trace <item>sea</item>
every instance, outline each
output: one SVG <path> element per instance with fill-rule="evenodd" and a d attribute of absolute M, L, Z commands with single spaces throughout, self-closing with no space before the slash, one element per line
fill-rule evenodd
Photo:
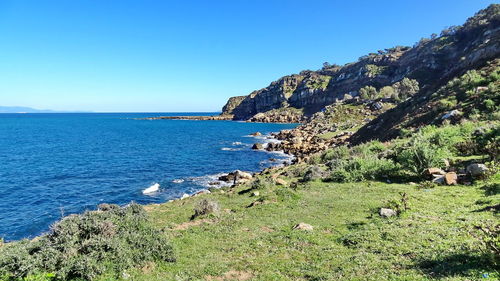
<path fill-rule="evenodd" d="M 255 151 L 250 148 L 256 142 L 265 143 L 276 141 L 269 138 L 269 133 L 296 127 L 297 124 L 278 124 L 225 121 L 171 120 L 147 120 L 142 118 L 159 116 L 214 115 L 206 113 L 61 113 L 57 114 L 0 114 L 0 237 L 7 241 L 31 238 L 49 231 L 51 225 L 65 216 L 90 210 L 95 210 L 98 204 L 109 203 L 124 205 L 134 202 L 142 204 L 160 203 L 205 189 L 214 185 L 221 174 L 237 170 L 255 172 L 274 165 L 281 165 L 292 160 L 291 156 L 278 152 Z M 158 190 L 150 193 L 143 192 L 150 187 L 159 185 Z M 254 137 L 249 134 L 261 132 L 262 136 Z"/>

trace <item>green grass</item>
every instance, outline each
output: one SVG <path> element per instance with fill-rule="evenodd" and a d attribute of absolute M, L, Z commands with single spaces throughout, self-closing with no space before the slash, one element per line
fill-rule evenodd
<path fill-rule="evenodd" d="M 218 192 L 171 203 L 146 207 L 155 226 L 162 230 L 172 243 L 178 262 L 128 271 L 132 280 L 422 280 L 438 278 L 445 280 L 473 280 L 481 278 L 482 274 L 489 274 L 489 281 L 500 277 L 481 250 L 481 246 L 470 234 L 474 225 L 486 220 L 499 219 L 492 211 L 481 211 L 485 206 L 499 204 L 499 194 L 486 194 L 479 183 L 474 186 L 440 186 L 426 191 L 410 185 L 388 184 L 377 182 L 342 184 L 313 182 L 305 184 L 299 184 L 296 190 L 276 186 L 260 191 L 260 198 L 267 203 L 246 208 L 259 197 L 250 197 L 251 192 L 245 192 L 248 187 L 241 187 L 223 194 Z M 197 219 L 195 224 L 188 226 L 196 202 L 207 197 L 221 203 L 221 215 Z M 376 210 L 401 197 L 400 192 L 406 192 L 409 199 L 410 209 L 397 218 L 381 219 Z M 315 229 L 311 232 L 292 230 L 293 226 L 301 222 L 311 224 Z"/>

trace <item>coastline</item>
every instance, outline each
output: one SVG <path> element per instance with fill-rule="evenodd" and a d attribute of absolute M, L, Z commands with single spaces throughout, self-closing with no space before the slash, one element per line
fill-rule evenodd
<path fill-rule="evenodd" d="M 193 192 L 189 193 L 183 193 L 183 195 L 178 196 L 161 203 L 140 204 L 144 206 L 153 206 L 170 203 L 176 201 L 205 194 L 208 194 L 215 190 L 220 190 L 225 187 L 232 188 L 250 181 L 257 176 L 267 171 L 265 170 L 281 167 L 285 167 L 294 164 L 297 158 L 294 154 L 290 153 L 278 148 L 282 148 L 281 144 L 284 140 L 277 138 L 284 130 L 281 130 L 277 132 L 269 132 L 268 134 L 262 135 L 258 132 L 247 135 L 255 140 L 263 140 L 263 142 L 256 142 L 263 145 L 261 149 L 256 149 L 252 148 L 256 153 L 263 152 L 270 155 L 279 154 L 287 158 L 279 161 L 271 157 L 268 159 L 273 159 L 274 164 L 269 167 L 263 168 L 256 172 L 252 172 L 236 169 L 236 170 L 206 175 L 201 177 L 215 177 L 213 181 L 209 182 L 208 185 Z M 202 121 L 225 120 L 223 119 L 193 119 L 205 116 L 191 116 L 194 118 L 184 119 L 185 116 L 172 116 L 174 117 L 156 118 L 155 117 L 142 119 L 151 120 L 159 120 L 163 119 L 172 120 L 197 120 Z M 262 122 L 254 122 L 258 124 Z M 250 121 L 245 121 L 248 122 L 255 123 Z"/>

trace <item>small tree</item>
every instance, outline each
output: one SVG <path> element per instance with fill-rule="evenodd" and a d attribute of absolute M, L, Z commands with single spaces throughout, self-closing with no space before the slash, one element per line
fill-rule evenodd
<path fill-rule="evenodd" d="M 379 90 L 379 96 L 386 98 L 394 97 L 393 96 L 395 92 L 395 89 L 393 87 L 389 86 L 385 86 Z"/>
<path fill-rule="evenodd" d="M 378 94 L 376 88 L 372 86 L 365 86 L 359 90 L 360 96 L 363 99 L 369 100 L 372 99 L 376 99 Z"/>
<path fill-rule="evenodd" d="M 419 82 L 413 79 L 409 79 L 405 77 L 404 79 L 400 81 L 395 83 L 393 86 L 395 92 L 393 97 L 397 100 L 405 100 L 413 95 L 419 91 Z"/>

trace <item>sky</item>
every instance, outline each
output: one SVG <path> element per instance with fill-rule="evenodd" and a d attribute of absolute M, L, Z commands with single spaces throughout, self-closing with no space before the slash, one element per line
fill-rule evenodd
<path fill-rule="evenodd" d="M 229 97 L 248 94 L 252 91 L 265 87 L 278 78 L 307 69 L 315 70 L 321 68 L 323 62 L 342 64 L 354 61 L 367 53 L 399 45 L 412 45 L 421 38 L 440 31 L 446 26 L 463 24 L 466 19 L 496 1 L 470 0 L 349 0 L 311 1 L 279 0 L 176 1 L 160 0 L 0 0 L 0 106 L 26 106 L 41 109 L 106 112 L 218 112 Z"/>

